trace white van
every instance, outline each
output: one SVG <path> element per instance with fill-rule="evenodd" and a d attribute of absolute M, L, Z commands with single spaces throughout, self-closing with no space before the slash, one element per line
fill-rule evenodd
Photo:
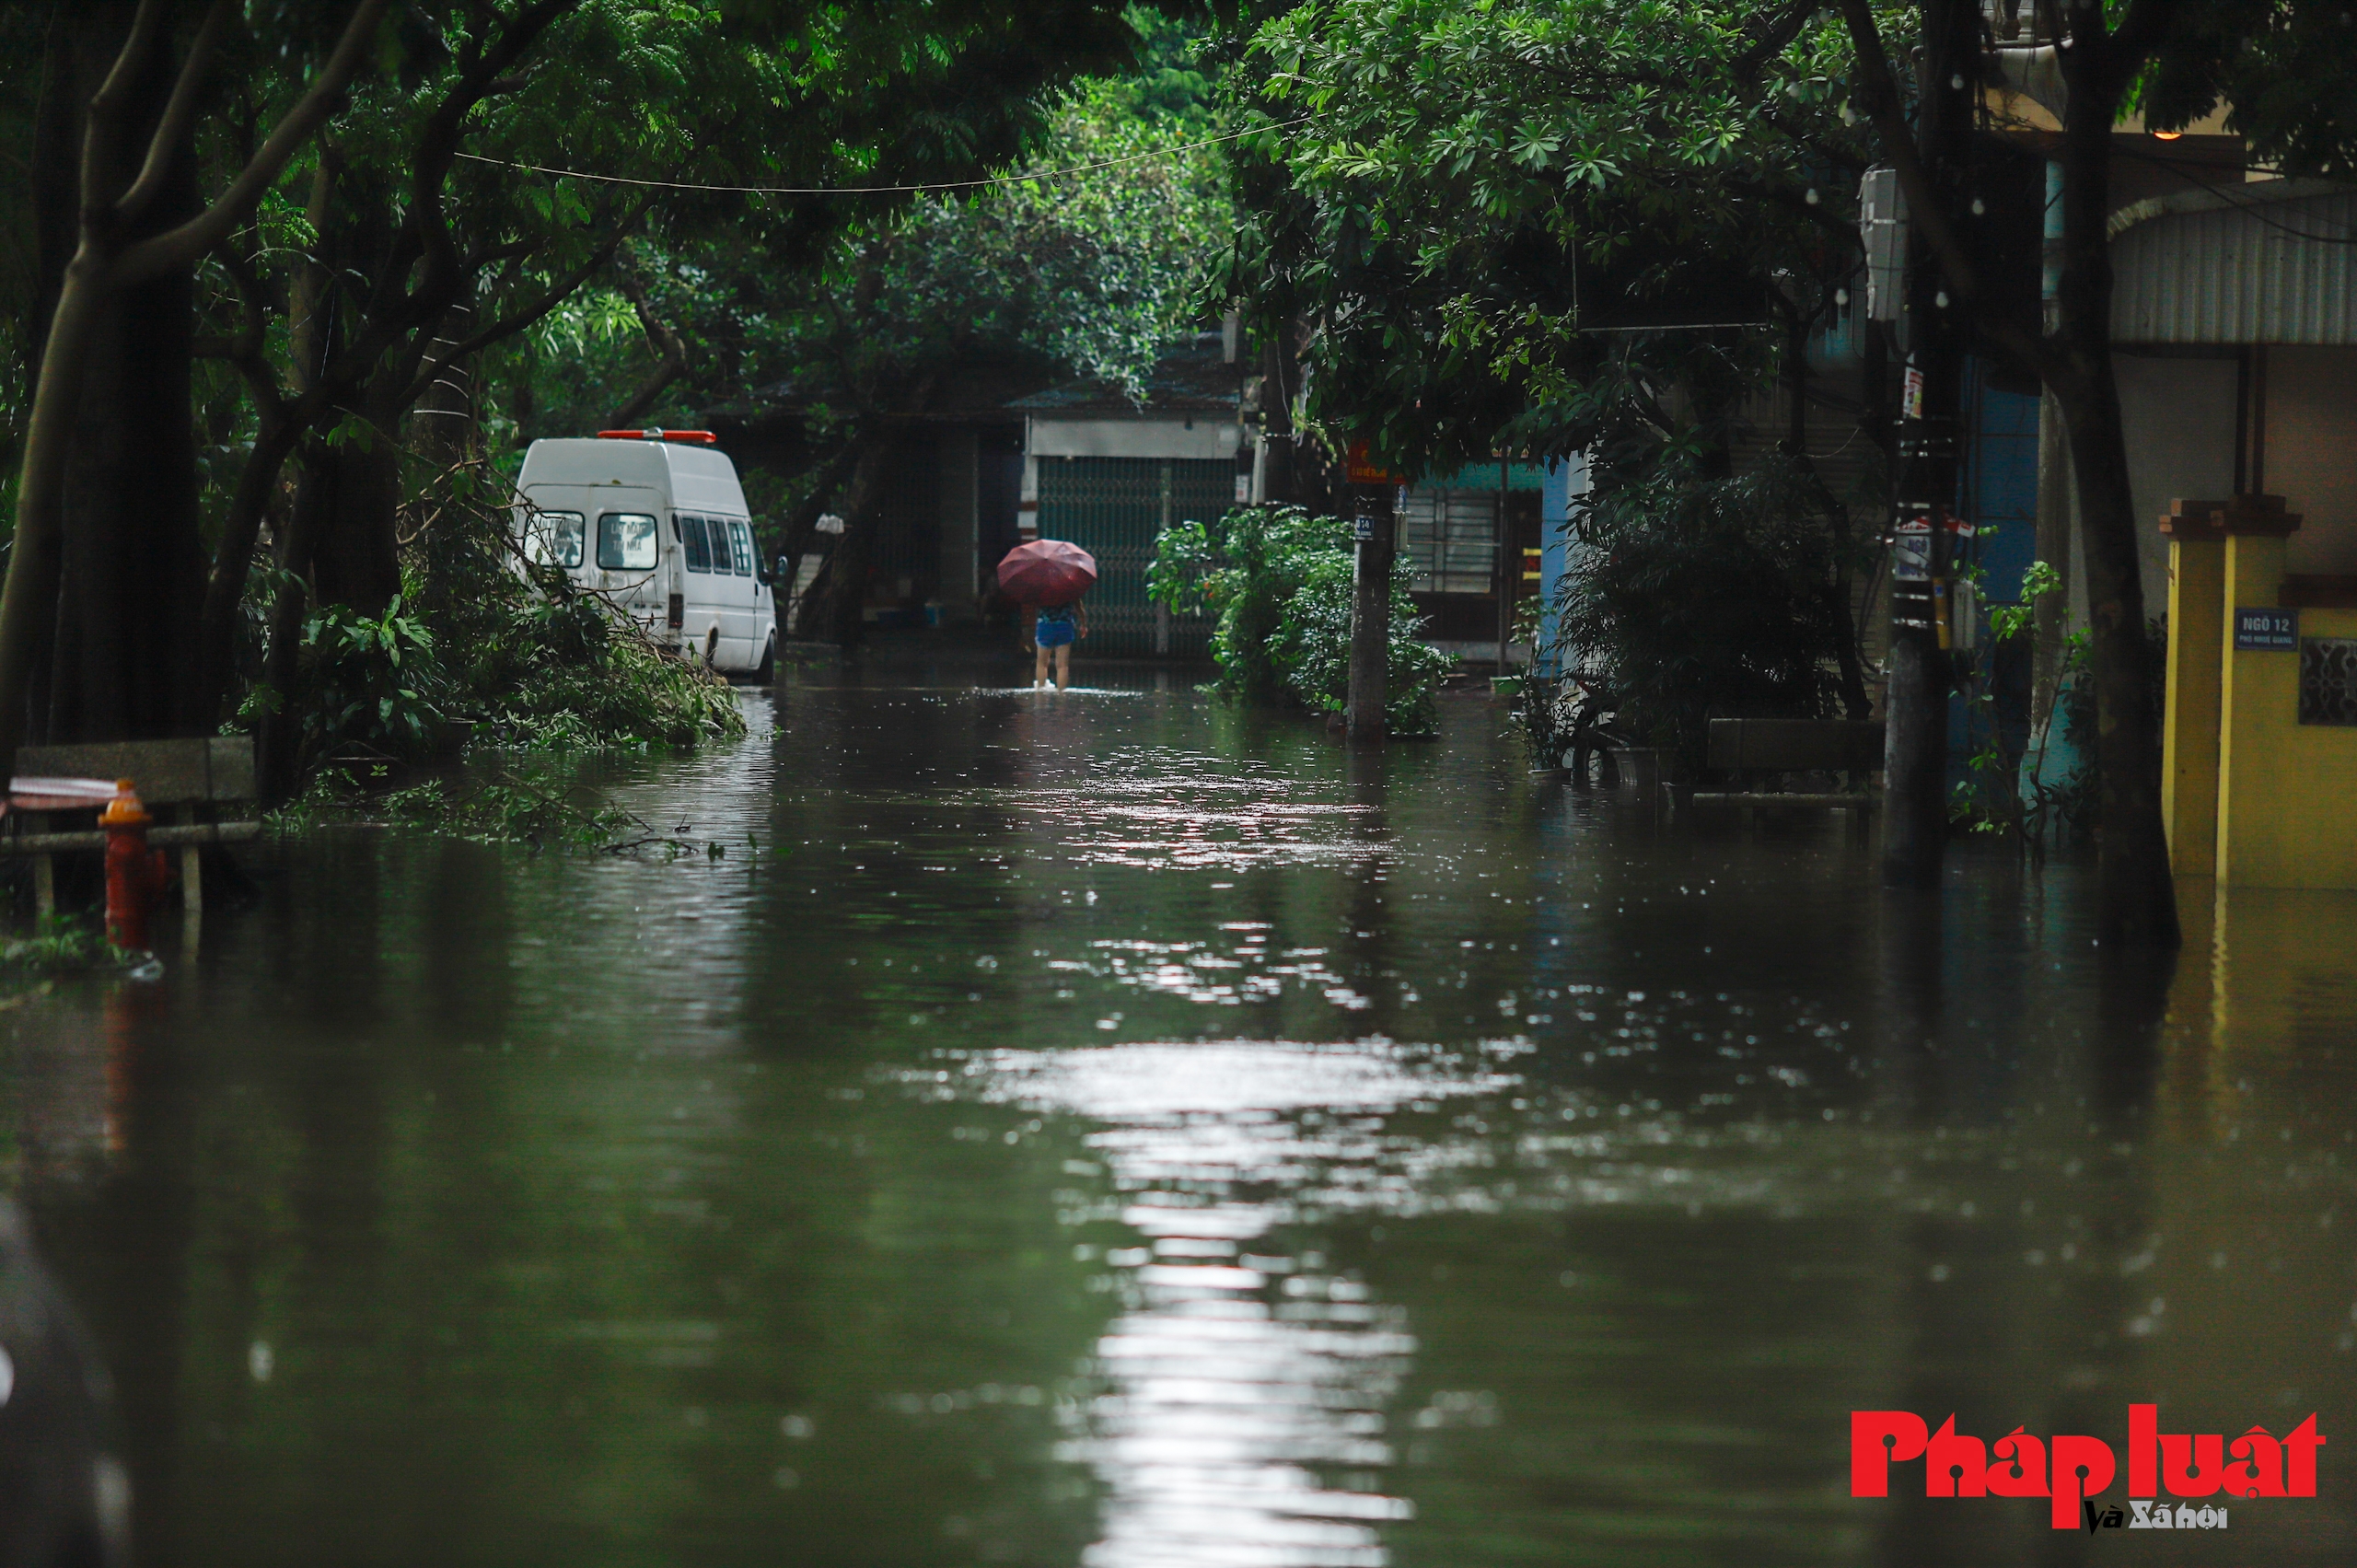
<path fill-rule="evenodd" d="M 542 439 L 529 447 L 517 484 L 524 504 L 516 510 L 519 540 L 528 559 L 559 567 L 580 587 L 601 594 L 665 642 L 726 672 L 767 671 L 778 633 L 773 595 L 757 563 L 749 511 L 734 465 L 703 431 L 607 432 L 596 438 Z"/>

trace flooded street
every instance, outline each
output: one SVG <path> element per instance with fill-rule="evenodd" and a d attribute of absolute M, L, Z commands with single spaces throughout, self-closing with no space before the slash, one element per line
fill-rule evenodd
<path fill-rule="evenodd" d="M 2189 942 L 2172 967 L 2108 963 L 2092 945 L 2082 870 L 1963 845 L 1937 895 L 1884 893 L 1870 837 L 1834 817 L 1692 821 L 1530 779 L 1501 705 L 1449 698 L 1443 742 L 1353 755 L 1303 721 L 1219 707 L 1175 676 L 1082 666 L 1099 689 L 1036 695 L 881 657 L 744 696 L 755 738 L 737 748 L 625 769 L 624 803 L 727 853 L 673 861 L 577 857 L 354 828 L 273 853 L 250 909 L 209 914 L 200 952 L 152 986 L 64 987 L 0 1017 L 0 1154 L 115 1373 L 145 1565 L 1026 1564 L 1140 1568 L 2082 1562 L 2343 1563 L 2356 1552 L 2357 894 L 2184 890 Z M 2282 1434 L 2314 1411 L 2326 1435 L 2316 1497 L 2235 1501 L 2229 1528 L 2171 1538 L 2051 1529 L 2044 1498 L 1923 1499 L 1910 1466 L 1882 1502 L 1850 1496 L 1850 1411 L 1904 1409 L 1981 1437 L 2089 1432 L 2125 1453 L 2127 1405 L 2157 1401 L 2165 1432 Z"/>

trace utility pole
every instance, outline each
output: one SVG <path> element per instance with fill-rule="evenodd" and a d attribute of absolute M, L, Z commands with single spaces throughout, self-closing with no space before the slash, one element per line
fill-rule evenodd
<path fill-rule="evenodd" d="M 1349 463 L 1353 500 L 1354 565 L 1353 614 L 1346 713 L 1347 733 L 1353 740 L 1381 740 L 1385 736 L 1390 618 L 1390 589 L 1396 533 L 1391 486 L 1367 483 L 1360 450 L 1353 449 Z"/>
<path fill-rule="evenodd" d="M 1282 320 L 1274 325 L 1263 348 L 1260 412 L 1263 446 L 1262 478 L 1258 499 L 1265 505 L 1285 505 L 1296 501 L 1294 441 L 1291 394 L 1297 382 L 1287 347 L 1291 333 Z"/>
<path fill-rule="evenodd" d="M 1892 570 L 1892 639 L 1886 699 L 1884 880 L 1894 886 L 1929 886 L 1939 877 L 1947 830 L 1946 787 L 1951 629 L 1953 553 L 1962 540 L 1954 527 L 1960 451 L 1962 384 L 1968 333 L 1962 304 L 1949 295 L 1918 218 L 1909 242 L 1906 301 L 1907 365 L 1902 400 Z M 1967 173 L 1980 68 L 1980 7 L 1964 0 L 1924 0 L 1924 42 L 1916 127 L 1919 157 L 1946 214 L 1961 215 L 1968 196 Z"/>

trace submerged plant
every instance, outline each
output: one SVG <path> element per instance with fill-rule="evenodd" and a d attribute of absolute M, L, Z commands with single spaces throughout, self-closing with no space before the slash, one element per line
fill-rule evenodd
<path fill-rule="evenodd" d="M 307 751 L 316 756 L 354 742 L 400 756 L 424 755 L 434 747 L 443 717 L 435 698 L 447 699 L 447 678 L 435 661 L 434 635 L 412 615 L 404 613 L 402 597 L 396 595 L 380 616 L 369 617 L 342 605 L 327 605 L 304 623 L 305 665 L 314 690 L 302 719 Z"/>
<path fill-rule="evenodd" d="M 13 978 L 35 975 L 119 968 L 128 961 L 123 951 L 112 947 L 97 920 L 86 914 L 52 914 L 40 917 L 32 935 L 10 938 L 0 944 L 0 972 Z"/>
<path fill-rule="evenodd" d="M 654 849 L 668 854 L 700 854 L 717 860 L 727 852 L 719 841 L 693 836 L 683 824 L 679 832 L 663 832 L 634 813 L 614 804 L 576 776 L 568 759 L 499 751 L 423 780 L 395 786 L 392 768 L 382 763 L 359 771 L 327 771 L 315 777 L 302 796 L 273 815 L 273 821 L 282 831 L 333 824 L 398 824 L 482 842 L 520 844 L 536 852 L 552 847 L 615 854 Z"/>
<path fill-rule="evenodd" d="M 1208 608 L 1216 617 L 1210 650 L 1220 669 L 1215 691 L 1251 701 L 1292 700 L 1316 712 L 1341 712 L 1347 700 L 1354 564 L 1351 528 L 1344 520 L 1283 506 L 1234 508 L 1214 523 L 1190 522 L 1162 533 L 1148 575 L 1149 597 L 1176 613 Z M 1409 595 L 1408 565 L 1394 561 L 1387 685 L 1387 726 L 1397 735 L 1430 734 L 1436 726 L 1435 688 L 1450 664 L 1448 656 L 1420 640 L 1423 621 Z"/>
<path fill-rule="evenodd" d="M 1829 717 L 1842 708 L 1864 716 L 1845 585 L 1862 552 L 1844 539 L 1843 515 L 1801 465 L 1771 461 L 1754 473 L 1724 479 L 1705 475 L 1689 456 L 1673 453 L 1592 497 L 1575 518 L 1575 539 L 1560 600 L 1559 647 L 1567 666 L 1615 693 L 1620 721 L 1651 745 L 1676 749 L 1699 765 L 1711 717 Z"/>
<path fill-rule="evenodd" d="M 1969 777 L 1954 787 L 1950 804 L 1950 821 L 1977 832 L 2011 834 L 2036 858 L 2042 858 L 2049 842 L 2100 827 L 2100 792 L 2096 763 L 2098 721 L 2090 633 L 2084 628 L 2070 633 L 2063 644 L 2052 710 L 2046 721 L 2012 737 L 1995 716 L 1994 692 L 2004 660 L 2026 641 L 2039 598 L 2062 591 L 2063 582 L 2050 563 L 2037 561 L 2026 571 L 2021 602 L 1991 608 L 1989 645 L 1970 660 L 1963 679 Z M 2147 656 L 2165 668 L 2168 628 L 2156 617 L 2146 624 Z M 2068 767 L 2054 766 L 2057 740 Z M 2152 715 L 2153 734 L 2161 733 L 2161 714 Z"/>
<path fill-rule="evenodd" d="M 478 746 L 548 751 L 674 749 L 742 736 L 745 726 L 728 682 L 713 670 L 658 645 L 619 608 L 518 554 L 510 531 L 507 484 L 478 458 L 444 471 L 404 509 L 403 591 L 374 616 L 337 603 L 318 607 L 302 621 L 294 678 L 284 691 L 255 679 L 239 711 L 248 724 L 279 714 L 295 728 L 296 777 L 312 781 L 331 763 L 419 763 L 469 738 Z M 247 622 L 257 635 L 272 622 L 278 597 L 301 586 L 280 573 L 257 573 Z"/>
<path fill-rule="evenodd" d="M 438 640 L 450 714 L 474 721 L 476 743 L 552 750 L 685 749 L 707 739 L 739 738 L 746 729 L 727 680 L 702 664 L 657 645 L 629 615 L 597 593 L 577 588 L 561 571 L 528 561 L 515 547 L 508 482 L 479 460 L 454 467 L 411 508 L 417 520 L 403 560 L 407 596 Z"/>

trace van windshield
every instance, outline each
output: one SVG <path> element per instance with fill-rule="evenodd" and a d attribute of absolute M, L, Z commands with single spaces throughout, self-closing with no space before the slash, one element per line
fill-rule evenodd
<path fill-rule="evenodd" d="M 586 527 L 583 516 L 575 512 L 543 510 L 528 515 L 523 541 L 527 559 L 536 564 L 553 565 L 568 569 L 579 567 L 584 560 Z"/>
<path fill-rule="evenodd" d="M 656 518 L 649 515 L 608 513 L 599 517 L 598 560 L 599 567 L 608 570 L 652 570 L 656 564 L 658 545 Z"/>

